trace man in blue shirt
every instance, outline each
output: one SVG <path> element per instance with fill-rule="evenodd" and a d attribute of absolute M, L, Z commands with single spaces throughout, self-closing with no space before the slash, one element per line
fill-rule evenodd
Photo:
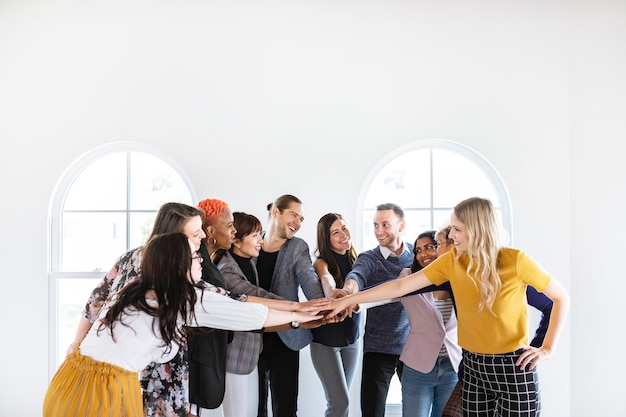
<path fill-rule="evenodd" d="M 384 417 L 386 400 L 391 380 L 395 371 L 401 379 L 402 365 L 399 359 L 409 331 L 409 322 L 401 303 L 393 302 L 368 309 L 366 315 L 365 336 L 364 334 L 361 392 L 361 407 L 362 417 Z M 360 254 L 353 265 L 351 272 L 347 275 L 344 290 L 350 293 L 397 278 L 403 268 L 411 267 L 413 259 L 411 245 L 404 242 L 402 238 L 405 223 L 403 210 L 395 204 L 389 203 L 377 206 L 374 218 L 374 234 L 380 246 Z"/>

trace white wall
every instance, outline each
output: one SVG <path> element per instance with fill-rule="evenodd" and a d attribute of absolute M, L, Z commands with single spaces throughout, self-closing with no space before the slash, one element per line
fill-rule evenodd
<path fill-rule="evenodd" d="M 570 129 L 571 133 L 571 239 L 570 243 L 571 291 L 578 308 L 572 309 L 572 364 L 572 414 L 578 416 L 626 416 L 624 400 L 624 383 L 619 374 L 623 341 L 623 295 L 626 290 L 625 274 L 618 261 L 624 259 L 626 228 L 624 220 L 626 167 L 621 146 L 626 135 L 626 50 L 625 3 L 617 1 L 603 1 L 598 4 L 590 2 L 574 3 L 572 8 L 571 65 L 571 86 L 572 106 Z"/>
<path fill-rule="evenodd" d="M 226 199 L 232 207 L 265 217 L 264 205 L 286 191 L 297 195 L 305 202 L 306 218 L 300 236 L 313 243 L 315 221 L 328 210 L 341 212 L 355 225 L 359 194 L 364 180 L 378 161 L 394 149 L 420 139 L 439 138 L 463 142 L 490 160 L 503 177 L 512 197 L 515 245 L 528 251 L 571 290 L 574 305 L 559 350 L 540 369 L 545 416 L 615 416 L 626 410 L 618 398 L 622 386 L 620 369 L 611 369 L 617 338 L 611 318 L 620 318 L 618 294 L 624 290 L 623 271 L 601 263 L 622 254 L 624 226 L 616 212 L 624 201 L 624 166 L 615 148 L 626 132 L 619 116 L 624 116 L 625 7 L 621 2 L 551 1 L 271 1 L 70 1 L 0 0 L 0 172 L 2 196 L 0 223 L 0 275 L 4 285 L 0 297 L 3 373 L 0 389 L 1 414 L 38 415 L 47 383 L 47 210 L 55 184 L 71 161 L 97 145 L 122 140 L 142 141 L 171 155 L 188 172 L 200 196 Z M 320 415 L 325 405 L 318 382 L 308 362 L 303 368 L 301 416 Z"/>

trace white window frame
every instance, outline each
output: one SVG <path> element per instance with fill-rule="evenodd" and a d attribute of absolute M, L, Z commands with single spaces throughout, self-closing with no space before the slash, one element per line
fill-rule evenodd
<path fill-rule="evenodd" d="M 473 149 L 460 143 L 454 141 L 442 139 L 426 139 L 413 142 L 392 151 L 379 161 L 370 172 L 361 189 L 357 206 L 357 210 L 356 217 L 358 225 L 363 225 L 364 220 L 365 200 L 372 183 L 380 172 L 392 161 L 398 157 L 408 152 L 423 149 L 441 149 L 456 153 L 464 157 L 475 164 L 485 175 L 489 180 L 500 199 L 502 219 L 502 228 L 508 235 L 508 241 L 513 242 L 513 232 L 512 211 L 509 193 L 500 175 L 489 161 Z M 356 237 L 356 245 L 358 253 L 371 248 L 364 248 L 363 237 L 363 229 Z"/>
<path fill-rule="evenodd" d="M 456 153 L 473 163 L 482 171 L 493 187 L 500 200 L 502 227 L 507 234 L 509 244 L 513 239 L 512 211 L 509 193 L 500 175 L 490 162 L 476 151 L 469 147 L 451 140 L 433 138 L 413 142 L 392 151 L 379 161 L 370 172 L 361 189 L 356 213 L 357 223 L 361 227 L 372 227 L 370 222 L 364 224 L 364 212 L 367 208 L 371 211 L 371 207 L 365 207 L 365 200 L 372 184 L 378 175 L 391 161 L 408 152 L 425 149 L 441 149 Z M 393 417 L 401 415 L 401 404 L 388 402 L 386 406 L 386 415 Z M 363 228 L 356 235 L 356 245 L 358 253 L 370 249 L 364 247 L 363 237 L 366 233 Z M 433 179 L 431 174 L 431 219 L 433 218 L 432 201 Z M 361 326 L 364 326 L 364 319 Z"/>
<path fill-rule="evenodd" d="M 106 271 L 65 272 L 60 271 L 62 236 L 62 216 L 65 199 L 74 181 L 86 167 L 100 158 L 112 153 L 127 152 L 135 152 L 149 154 L 162 160 L 178 173 L 186 185 L 193 200 L 197 202 L 197 195 L 194 187 L 189 177 L 176 161 L 166 154 L 144 143 L 129 141 L 120 141 L 99 146 L 85 153 L 76 159 L 65 171 L 57 183 L 53 192 L 48 212 L 48 367 L 49 380 L 54 374 L 58 366 L 57 361 L 58 353 L 58 284 L 60 279 L 93 279 L 95 286 L 105 275 Z M 110 259 L 111 265 L 116 260 Z M 129 186 L 126 193 L 130 192 Z"/>

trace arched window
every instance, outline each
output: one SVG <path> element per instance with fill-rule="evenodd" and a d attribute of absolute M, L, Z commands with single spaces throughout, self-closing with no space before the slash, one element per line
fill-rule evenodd
<path fill-rule="evenodd" d="M 366 181 L 362 190 L 360 200 L 362 229 L 359 238 L 361 251 L 376 247 L 377 242 L 373 234 L 372 221 L 377 204 L 392 202 L 401 206 L 405 212 L 406 220 L 405 239 L 412 244 L 419 233 L 431 229 L 439 229 L 449 221 L 451 210 L 456 204 L 466 198 L 477 196 L 490 199 L 501 218 L 504 231 L 512 236 L 511 208 L 508 193 L 500 176 L 490 163 L 478 153 L 463 145 L 447 140 L 432 139 L 415 142 L 395 150 L 378 163 Z"/>
<path fill-rule="evenodd" d="M 98 147 L 78 158 L 66 171 L 58 182 L 52 197 L 49 213 L 49 310 L 49 370 L 51 376 L 65 356 L 66 350 L 74 337 L 87 297 L 112 266 L 117 258 L 127 251 L 143 244 L 150 232 L 156 212 L 163 203 L 173 201 L 191 204 L 196 200 L 195 190 L 186 175 L 172 159 L 143 144 L 132 142 L 119 142 Z"/>
<path fill-rule="evenodd" d="M 404 209 L 406 221 L 404 240 L 412 244 L 420 233 L 429 230 L 437 230 L 446 225 L 449 221 L 452 208 L 459 202 L 467 198 L 476 196 L 490 199 L 497 211 L 510 241 L 512 237 L 511 209 L 509 195 L 499 174 L 487 160 L 475 151 L 461 144 L 448 140 L 430 139 L 415 142 L 395 150 L 379 162 L 366 181 L 360 195 L 360 218 L 361 230 L 357 237 L 357 247 L 362 251 L 373 248 L 378 245 L 373 232 L 373 219 L 376 206 L 383 203 L 395 203 Z M 401 415 L 401 389 L 398 379 L 394 376 L 387 400 L 387 415 Z"/>

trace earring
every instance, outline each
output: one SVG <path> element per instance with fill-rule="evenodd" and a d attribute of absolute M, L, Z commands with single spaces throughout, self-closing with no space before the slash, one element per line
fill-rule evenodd
<path fill-rule="evenodd" d="M 209 239 L 209 246 L 216 246 L 217 242 L 215 238 L 211 236 L 212 237 L 208 238 L 212 240 L 212 243 Z"/>

